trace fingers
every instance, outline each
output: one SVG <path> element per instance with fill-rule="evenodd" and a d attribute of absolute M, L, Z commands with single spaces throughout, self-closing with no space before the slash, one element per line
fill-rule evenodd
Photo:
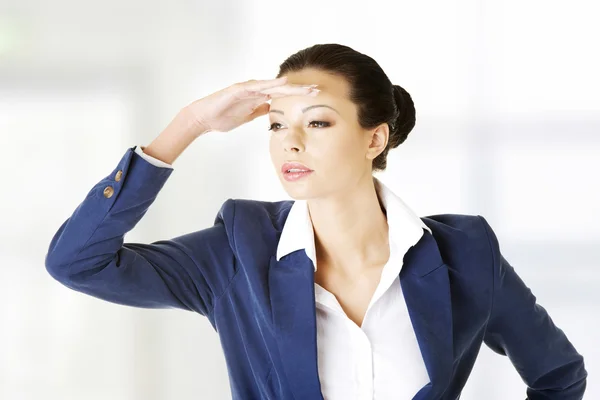
<path fill-rule="evenodd" d="M 273 93 L 269 95 L 269 98 L 272 99 L 295 95 L 318 96 L 316 95 L 320 94 L 318 89 L 314 89 L 308 91 L 304 93 Z"/>
<path fill-rule="evenodd" d="M 272 97 L 279 97 L 293 95 L 307 95 L 313 93 L 318 93 L 319 91 L 316 87 L 316 85 L 305 86 L 303 85 L 297 85 L 288 84 L 276 87 L 262 90 L 259 92 L 270 95 Z"/>
<path fill-rule="evenodd" d="M 247 118 L 247 122 L 249 122 L 260 116 L 265 115 L 269 112 L 270 107 L 270 103 L 263 103 L 257 107 Z"/>
<path fill-rule="evenodd" d="M 291 95 L 298 95 L 307 94 L 310 88 L 315 88 L 317 84 L 309 85 L 288 84 L 286 75 L 284 77 L 268 80 L 249 80 L 239 85 L 242 90 L 248 93 L 253 93 L 260 92 L 266 94 L 277 93 Z"/>
<path fill-rule="evenodd" d="M 234 94 L 235 97 L 241 100 L 256 98 L 265 101 L 270 99 L 279 98 L 287 96 L 316 96 L 320 91 L 314 87 L 315 85 L 308 86 L 296 85 L 285 85 L 259 91 L 252 91 L 244 90 Z"/>
<path fill-rule="evenodd" d="M 235 84 L 228 88 L 233 97 L 239 100 L 255 98 L 259 98 L 263 100 L 288 96 L 317 95 L 320 89 L 316 89 L 316 84 L 310 85 L 286 84 L 286 77 L 276 79 L 259 81 L 253 80 Z"/>
<path fill-rule="evenodd" d="M 243 91 L 238 93 L 234 94 L 235 97 L 240 100 L 248 100 L 260 102 L 261 101 L 268 101 L 271 97 L 270 95 L 262 93 L 263 92 L 257 91 L 259 92 L 251 91 Z"/>
<path fill-rule="evenodd" d="M 288 81 L 286 76 L 280 78 L 267 80 L 252 80 L 248 81 L 243 84 L 244 88 L 245 89 L 252 92 L 256 91 L 256 92 L 275 87 L 285 84 Z"/>

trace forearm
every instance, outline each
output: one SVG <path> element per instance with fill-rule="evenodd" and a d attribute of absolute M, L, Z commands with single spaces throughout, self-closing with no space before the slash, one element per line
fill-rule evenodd
<path fill-rule="evenodd" d="M 195 139 L 209 130 L 201 126 L 189 115 L 189 111 L 186 107 L 181 110 L 161 133 L 147 146 L 143 148 L 144 153 L 168 164 L 172 164 Z"/>
<path fill-rule="evenodd" d="M 583 399 L 587 384 L 587 373 L 584 366 L 583 359 L 579 361 L 574 361 L 570 364 L 564 365 L 542 376 L 536 384 L 536 388 L 527 387 L 527 400 L 579 400 Z"/>
<path fill-rule="evenodd" d="M 116 256 L 123 243 L 124 235 L 132 229 L 144 215 L 173 171 L 172 169 L 160 168 L 151 165 L 129 149 L 110 174 L 94 185 L 73 213 L 60 227 L 52 239 L 46 259 L 46 266 L 51 274 L 57 278 L 66 279 L 87 269 L 92 269 L 107 263 Z"/>
<path fill-rule="evenodd" d="M 537 303 L 537 298 L 517 273 L 514 268 L 501 253 L 497 237 L 485 219 L 481 217 L 490 245 L 494 281 L 493 286 L 493 302 L 485 335 L 484 342 L 497 353 L 508 357 L 527 386 L 527 395 L 529 400 L 580 400 L 585 392 L 587 374 L 583 356 L 579 353 L 563 331 L 554 322 L 544 307 Z"/>

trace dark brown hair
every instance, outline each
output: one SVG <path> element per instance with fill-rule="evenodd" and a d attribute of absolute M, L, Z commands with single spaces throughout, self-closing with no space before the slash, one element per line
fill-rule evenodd
<path fill-rule="evenodd" d="M 408 92 L 398 85 L 393 85 L 378 63 L 370 57 L 344 45 L 336 44 L 317 44 L 299 51 L 290 56 L 280 65 L 277 77 L 306 68 L 313 68 L 345 78 L 350 87 L 350 100 L 358 107 L 358 122 L 363 129 L 371 129 L 382 123 L 388 123 L 390 130 L 388 143 L 384 151 L 373 160 L 373 170 L 385 170 L 387 163 L 387 155 L 390 149 L 398 146 L 405 141 L 409 133 L 415 125 L 416 115 L 414 104 Z"/>

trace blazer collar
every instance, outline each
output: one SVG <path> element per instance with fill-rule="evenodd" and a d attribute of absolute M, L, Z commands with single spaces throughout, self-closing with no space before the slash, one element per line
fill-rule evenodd
<path fill-rule="evenodd" d="M 404 256 L 404 265 L 399 275 L 409 314 L 430 379 L 430 383 L 423 387 L 413 399 L 420 399 L 440 398 L 451 376 L 454 358 L 453 349 L 452 314 L 448 270 L 450 266 L 444 263 L 431 230 L 423 228 L 422 237 Z M 273 326 L 281 357 L 284 374 L 295 399 L 323 399 L 318 375 L 317 342 L 313 263 L 304 251 L 295 251 L 279 259 L 274 255 L 271 259 L 269 271 L 269 287 Z"/>
<path fill-rule="evenodd" d="M 376 192 L 383 206 L 386 210 L 388 222 L 390 243 L 403 254 L 420 239 L 423 233 L 423 229 L 431 233 L 430 229 L 398 195 L 377 178 L 373 176 Z M 277 250 L 277 260 L 295 251 L 304 249 L 306 254 L 313 263 L 315 271 L 317 267 L 314 233 L 308 210 L 306 200 L 298 200 L 293 203 L 283 227 Z"/>

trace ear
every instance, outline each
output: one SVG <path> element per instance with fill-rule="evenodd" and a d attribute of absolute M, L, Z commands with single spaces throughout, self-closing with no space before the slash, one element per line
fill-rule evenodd
<path fill-rule="evenodd" d="M 367 136 L 368 146 L 366 155 L 368 159 L 372 160 L 374 159 L 385 150 L 389 139 L 389 127 L 387 123 L 383 123 L 373 129 L 367 131 Z"/>

